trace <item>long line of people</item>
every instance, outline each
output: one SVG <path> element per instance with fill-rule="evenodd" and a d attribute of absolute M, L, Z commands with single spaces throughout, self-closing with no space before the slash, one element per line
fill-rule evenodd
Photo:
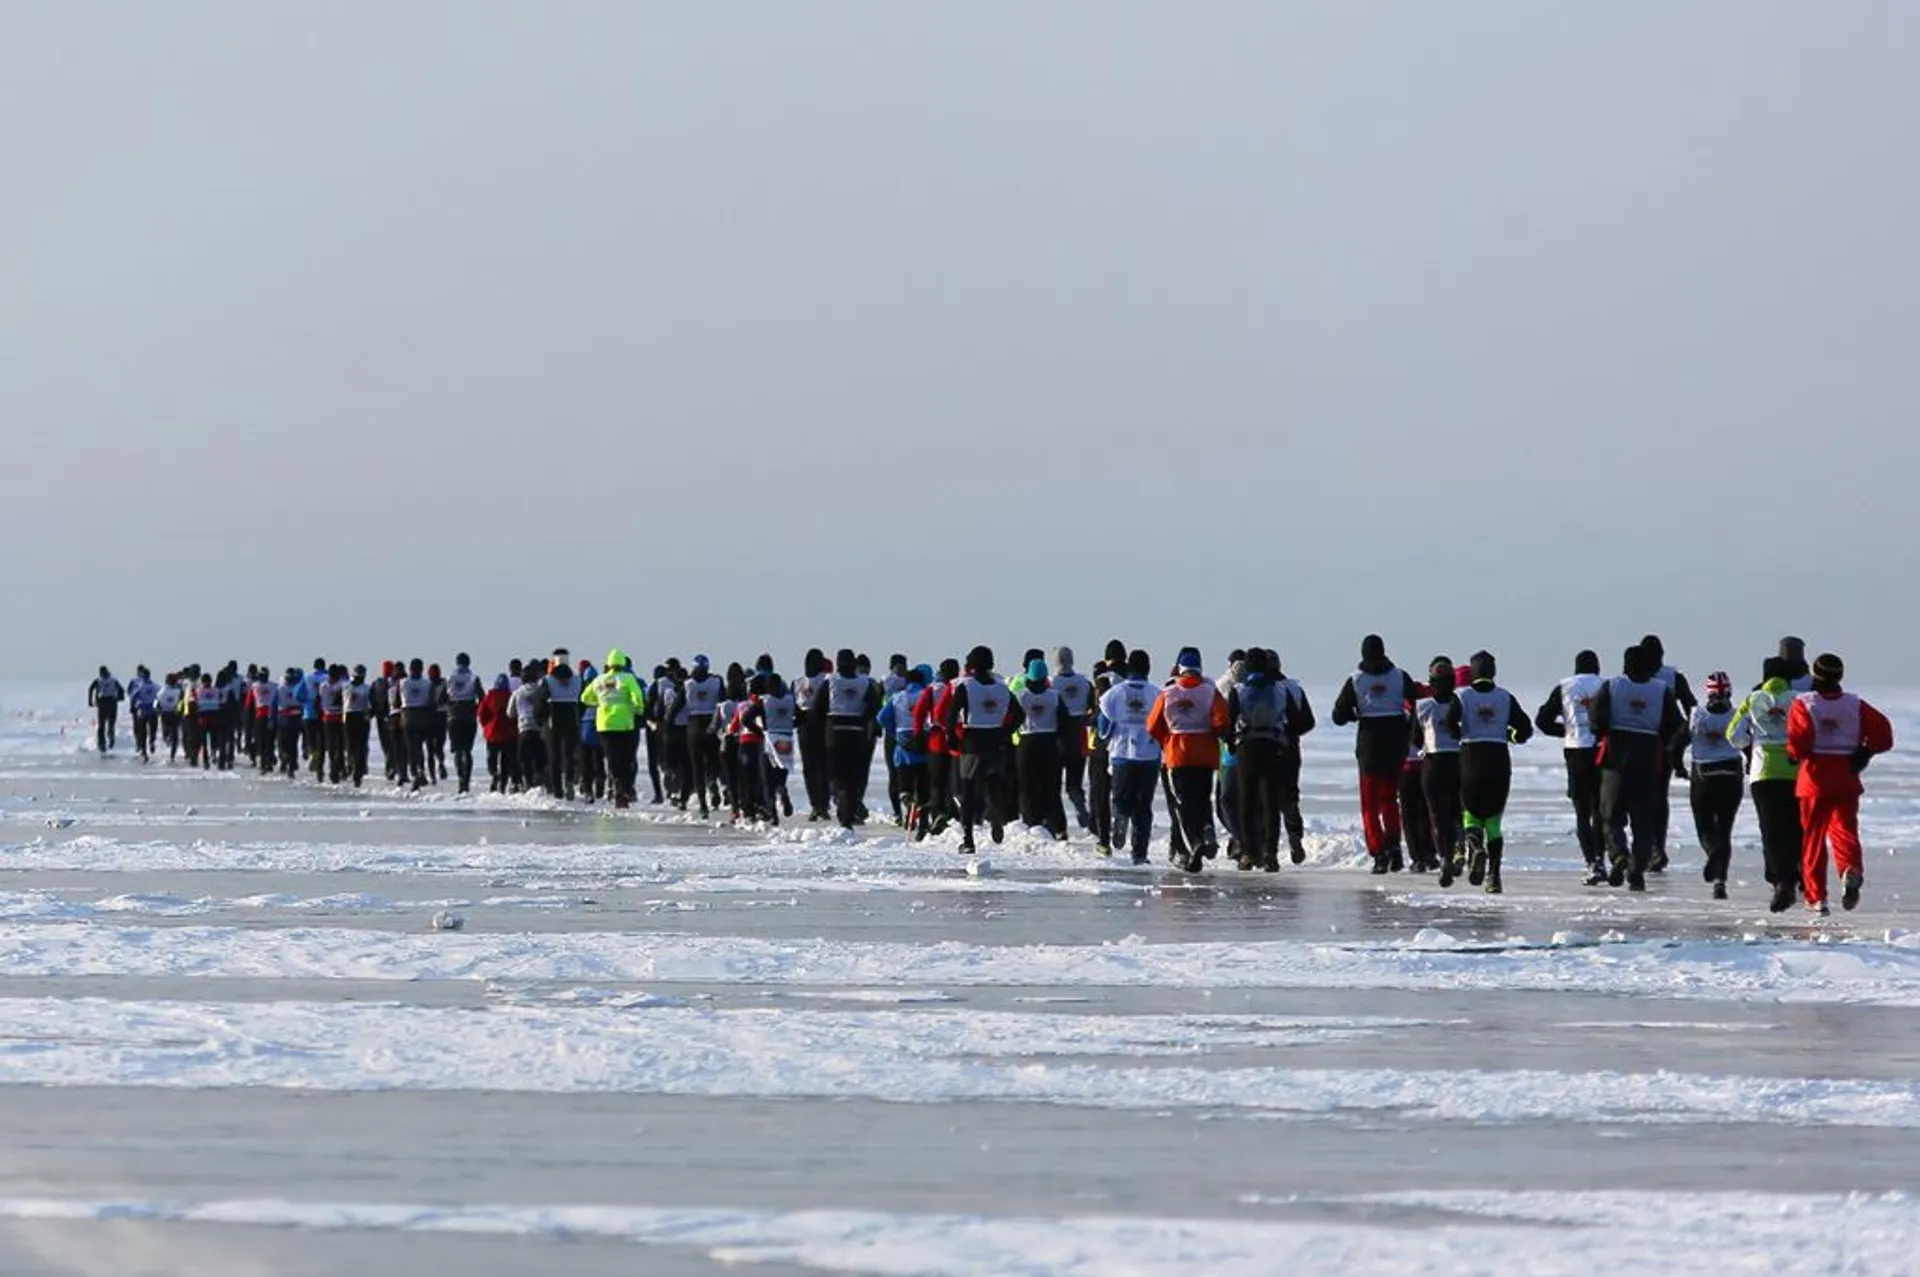
<path fill-rule="evenodd" d="M 919 840 L 958 824 L 961 852 L 974 853 L 980 829 L 998 843 L 1013 823 L 1065 840 L 1069 810 L 1103 853 L 1147 861 L 1156 793 L 1165 797 L 1173 865 L 1196 874 L 1225 847 L 1241 870 L 1279 871 L 1282 836 L 1293 864 L 1306 860 L 1300 800 L 1301 740 L 1317 726 L 1307 694 L 1270 649 L 1235 650 L 1219 680 L 1207 679 L 1198 649 L 1182 649 L 1165 679 L 1155 681 L 1150 654 L 1113 641 L 1086 676 L 1069 648 L 1029 649 L 1011 679 L 1001 678 L 987 646 L 931 667 L 895 654 L 880 677 L 863 654 L 810 649 L 790 684 L 767 655 L 717 674 L 707 656 L 657 665 L 644 686 L 618 648 L 600 670 L 560 649 L 483 681 L 463 652 L 448 673 L 420 660 L 383 662 L 378 673 L 316 659 L 309 670 L 189 666 L 155 683 L 145 665 L 125 687 L 103 666 L 88 692 L 101 753 L 116 747 L 119 703 L 130 706 L 137 755 L 211 769 L 237 766 L 361 787 L 377 738 L 388 782 L 417 790 L 449 779 L 471 793 L 476 745 L 483 745 L 490 791 L 628 806 L 638 801 L 638 754 L 644 740 L 653 804 L 774 824 L 796 815 L 788 777 L 800 772 L 807 819 L 853 827 L 868 821 L 868 778 L 881 751 L 892 818 Z M 1755 805 L 1775 912 L 1799 899 L 1825 914 L 1830 848 L 1848 910 L 1857 906 L 1864 877 L 1858 834 L 1859 773 L 1894 741 L 1886 716 L 1840 686 L 1845 668 L 1830 654 L 1807 664 L 1803 642 L 1788 637 L 1738 704 L 1726 673 L 1708 675 L 1700 701 L 1652 634 L 1625 651 L 1619 674 L 1603 677 L 1596 653 L 1583 650 L 1532 716 L 1499 681 L 1495 656 L 1480 650 L 1463 665 L 1436 656 L 1420 681 L 1399 668 L 1372 634 L 1331 708 L 1335 726 L 1354 726 L 1363 840 L 1377 875 L 1408 869 L 1501 892 L 1513 750 L 1540 733 L 1560 740 L 1587 885 L 1640 890 L 1667 867 L 1668 772 L 1686 780 L 1709 885 L 1724 900 L 1743 779 Z"/>

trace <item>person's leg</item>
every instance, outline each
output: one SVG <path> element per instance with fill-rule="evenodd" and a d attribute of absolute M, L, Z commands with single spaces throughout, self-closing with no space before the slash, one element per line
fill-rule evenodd
<path fill-rule="evenodd" d="M 1809 908 L 1824 907 L 1827 893 L 1828 840 L 1834 809 L 1831 800 L 1822 796 L 1800 797 L 1801 824 L 1803 829 L 1802 848 L 1802 889 Z"/>
<path fill-rule="evenodd" d="M 1628 887 L 1633 890 L 1645 890 L 1644 875 L 1650 872 L 1659 848 L 1660 812 L 1668 797 L 1667 771 L 1654 766 L 1625 774 L 1629 791 L 1628 818 L 1632 834 L 1632 864 L 1628 874 Z"/>
<path fill-rule="evenodd" d="M 1397 807 L 1409 860 L 1414 869 L 1421 870 L 1438 867 L 1431 837 L 1431 823 L 1422 788 L 1422 773 L 1420 767 L 1403 767 L 1397 782 Z M 1390 867 L 1397 870 L 1400 866 L 1390 861 Z"/>
<path fill-rule="evenodd" d="M 644 732 L 644 742 L 646 747 L 647 765 L 652 794 L 652 802 L 656 805 L 664 801 L 665 792 L 662 785 L 662 766 L 664 750 L 664 743 L 660 730 L 654 726 L 648 726 Z"/>
<path fill-rule="evenodd" d="M 1110 761 L 1104 750 L 1093 752 L 1087 763 L 1088 782 L 1089 786 L 1088 809 L 1089 824 L 1099 847 L 1111 852 L 1115 835 L 1112 819 Z"/>
<path fill-rule="evenodd" d="M 974 828 L 983 815 L 984 794 L 984 777 L 981 757 L 975 755 L 964 755 L 957 759 L 963 851 L 971 851 L 974 847 Z"/>
<path fill-rule="evenodd" d="M 1204 859 L 1212 857 L 1218 845 L 1212 807 L 1214 769 L 1206 766 L 1183 766 L 1173 770 L 1173 782 L 1188 840 L 1190 866 L 1197 870 Z"/>
<path fill-rule="evenodd" d="M 1088 753 L 1085 739 L 1086 733 L 1082 720 L 1070 720 L 1070 729 L 1063 728 L 1060 745 L 1064 789 L 1066 798 L 1070 801 L 1077 821 L 1083 830 L 1094 829 L 1087 791 Z M 1095 792 L 1100 788 L 1096 768 Z"/>
<path fill-rule="evenodd" d="M 1794 780 L 1754 781 L 1751 791 L 1761 831 L 1767 879 L 1775 891 L 1769 909 L 1779 913 L 1794 904 L 1800 890 L 1802 845 L 1799 805 L 1794 793 Z"/>
<path fill-rule="evenodd" d="M 1062 753 L 1062 742 L 1057 734 L 1051 738 L 1041 740 L 1041 756 L 1038 764 L 1041 799 L 1040 813 L 1043 825 L 1061 842 L 1069 837 L 1063 790 Z"/>
<path fill-rule="evenodd" d="M 1864 878 L 1864 865 L 1858 827 L 1859 795 L 1842 795 L 1832 799 L 1832 813 L 1827 827 L 1834 865 L 1842 886 L 1842 908 L 1850 911 L 1858 905 Z"/>
<path fill-rule="evenodd" d="M 1298 743 L 1289 743 L 1280 750 L 1278 757 L 1280 782 L 1279 799 L 1292 863 L 1299 864 L 1305 862 L 1304 822 L 1300 806 L 1300 778 L 1302 758 Z"/>
<path fill-rule="evenodd" d="M 1605 845 L 1609 860 L 1609 883 L 1616 887 L 1624 884 L 1631 860 L 1631 852 L 1628 839 L 1629 813 L 1628 801 L 1629 793 L 1621 772 L 1614 770 L 1604 770 L 1600 777 L 1599 792 Z"/>

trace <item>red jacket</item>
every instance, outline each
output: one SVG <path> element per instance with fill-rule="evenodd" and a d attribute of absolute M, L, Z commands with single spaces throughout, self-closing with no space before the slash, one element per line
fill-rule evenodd
<path fill-rule="evenodd" d="M 934 686 L 929 686 L 916 698 L 912 712 L 912 732 L 925 736 L 930 754 L 944 755 L 949 753 L 944 725 L 943 710 L 947 689 L 943 686 L 937 699 Z"/>
<path fill-rule="evenodd" d="M 947 733 L 944 726 L 948 720 L 956 681 L 945 685 L 936 701 L 931 700 L 933 688 L 929 688 L 915 704 L 915 725 L 917 730 L 920 724 L 922 706 L 928 706 L 930 714 L 930 750 L 957 757 L 961 751 L 960 737 L 964 734 L 964 728 L 958 724 L 952 734 Z M 940 742 L 937 746 L 931 743 L 936 739 Z"/>
<path fill-rule="evenodd" d="M 484 739 L 490 745 L 501 745 L 517 741 L 518 733 L 517 719 L 508 709 L 510 694 L 507 690 L 493 689 L 488 691 L 482 699 L 478 709 L 478 720 L 482 730 Z"/>
<path fill-rule="evenodd" d="M 1789 758 L 1800 764 L 1795 794 L 1802 798 L 1859 796 L 1864 788 L 1849 754 L 1815 754 L 1814 749 L 1816 723 L 1805 698 L 1795 698 L 1789 713 L 1787 751 Z M 1860 700 L 1860 747 L 1873 754 L 1885 753 L 1894 746 L 1891 724 L 1879 710 Z M 1816 701 L 1837 699 L 1843 692 L 1816 692 Z"/>

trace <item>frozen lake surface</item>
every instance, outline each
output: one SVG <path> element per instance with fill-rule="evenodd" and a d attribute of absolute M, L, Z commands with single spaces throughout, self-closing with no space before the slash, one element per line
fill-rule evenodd
<path fill-rule="evenodd" d="M 1113 865 L 1082 839 L 1056 846 L 1015 833 L 976 877 L 948 840 L 914 846 L 880 825 L 852 837 L 810 826 L 736 831 L 645 811 L 619 815 L 528 800 L 360 793 L 97 758 L 64 690 L 6 688 L 0 704 L 0 1116 L 0 1273 L 174 1274 L 869 1273 L 1893 1274 L 1920 1267 L 1920 757 L 1900 751 L 1870 769 L 1864 907 L 1821 923 L 1767 912 L 1751 812 L 1743 812 L 1729 902 L 1709 899 L 1681 785 L 1674 786 L 1674 867 L 1643 896 L 1583 887 L 1552 744 L 1518 755 L 1505 896 L 1360 870 L 1348 733 L 1317 732 L 1306 769 L 1310 864 L 1271 875 Z M 1879 698 L 1903 737 L 1920 729 L 1920 698 Z"/>

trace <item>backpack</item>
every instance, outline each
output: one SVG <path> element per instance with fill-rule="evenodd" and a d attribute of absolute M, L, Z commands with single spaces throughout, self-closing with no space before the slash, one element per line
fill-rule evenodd
<path fill-rule="evenodd" d="M 1280 690 L 1272 681 L 1258 684 L 1244 684 L 1238 690 L 1238 739 L 1279 740 L 1284 736 L 1284 717 Z"/>

